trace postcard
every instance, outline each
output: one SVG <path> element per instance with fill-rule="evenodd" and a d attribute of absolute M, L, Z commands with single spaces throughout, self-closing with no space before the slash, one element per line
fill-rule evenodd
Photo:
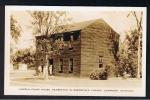
<path fill-rule="evenodd" d="M 5 6 L 5 72 L 4 95 L 25 95 L 66 96 L 117 96 L 140 97 L 146 97 L 146 7 L 94 7 L 62 6 Z"/>

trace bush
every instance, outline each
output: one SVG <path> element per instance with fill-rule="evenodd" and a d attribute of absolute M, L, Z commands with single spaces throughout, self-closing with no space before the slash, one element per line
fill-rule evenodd
<path fill-rule="evenodd" d="M 100 69 L 97 69 L 91 72 L 90 77 L 91 80 L 107 80 L 108 76 L 108 74 L 106 70 L 107 69 L 102 68 L 98 68 Z"/>

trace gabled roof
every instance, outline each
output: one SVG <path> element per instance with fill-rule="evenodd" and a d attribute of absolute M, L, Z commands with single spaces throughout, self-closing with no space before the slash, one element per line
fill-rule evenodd
<path fill-rule="evenodd" d="M 72 24 L 69 25 L 69 30 L 65 32 L 74 31 L 80 30 L 87 27 L 95 22 L 99 22 L 102 27 L 104 26 L 108 28 L 109 29 L 110 29 L 116 33 L 119 35 L 116 31 L 114 31 L 114 29 L 105 21 L 101 18 L 102 19 L 97 19 L 86 21 L 76 23 Z"/>
<path fill-rule="evenodd" d="M 69 29 L 70 27 L 69 31 L 75 31 L 80 30 L 90 25 L 98 20 L 101 20 L 99 19 L 94 19 L 96 20 L 92 20 L 80 22 L 75 23 L 68 25 L 70 26 Z"/>
<path fill-rule="evenodd" d="M 107 24 L 103 19 L 96 19 L 92 20 L 86 21 L 70 24 L 68 26 L 69 28 L 70 29 L 62 33 L 68 32 L 77 31 L 87 27 L 95 22 L 100 21 L 98 22 L 102 23 L 100 24 L 105 26 L 112 29 L 112 31 L 114 31 L 116 33 L 112 28 L 113 27 L 109 26 L 108 22 Z M 60 33 L 55 33 L 58 34 L 62 34 Z M 118 32 L 117 34 L 119 35 Z M 39 37 L 41 36 L 36 36 Z M 43 34 L 43 36 L 44 36 L 44 35 Z"/>

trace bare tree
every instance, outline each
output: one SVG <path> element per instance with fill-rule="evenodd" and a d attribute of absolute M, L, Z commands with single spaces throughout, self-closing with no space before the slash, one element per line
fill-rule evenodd
<path fill-rule="evenodd" d="M 68 24 L 69 24 L 71 20 L 72 19 L 67 16 L 67 12 L 63 11 L 32 11 L 34 12 L 29 12 L 31 16 L 33 19 L 33 21 L 31 22 L 33 30 L 33 34 L 48 35 L 50 35 L 56 33 L 62 32 L 68 29 L 67 23 Z"/>
<path fill-rule="evenodd" d="M 141 10 L 139 17 L 138 16 L 136 11 L 132 11 L 126 16 L 128 17 L 129 16 L 133 16 L 135 18 L 136 22 L 136 29 L 138 33 L 138 61 L 137 74 L 137 78 L 140 78 L 140 73 L 141 59 L 141 52 L 142 44 L 141 46 L 142 42 L 141 44 L 142 40 L 141 42 L 142 32 L 142 23 L 143 13 Z"/>
<path fill-rule="evenodd" d="M 71 17 L 69 17 L 67 12 L 65 11 L 30 11 L 29 14 L 30 14 L 32 18 L 31 25 L 33 26 L 31 26 L 33 30 L 33 34 L 36 35 L 42 35 L 51 36 L 52 34 L 59 33 L 69 30 L 70 25 L 69 27 L 68 23 L 69 25 L 71 21 Z M 60 50 L 57 48 L 53 48 L 55 47 L 59 47 L 57 46 L 53 46 L 57 44 L 57 45 L 61 45 L 62 43 L 62 41 L 58 41 L 61 43 L 54 43 L 54 41 L 49 41 L 49 43 L 53 49 L 57 49 L 58 52 Z M 46 38 L 45 40 L 44 38 L 43 41 L 47 42 Z"/>

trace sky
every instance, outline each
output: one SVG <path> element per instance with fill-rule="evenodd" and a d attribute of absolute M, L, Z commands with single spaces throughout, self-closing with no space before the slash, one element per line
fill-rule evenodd
<path fill-rule="evenodd" d="M 95 12 L 91 11 L 84 12 L 76 11 L 72 11 L 68 12 L 68 14 L 71 18 L 72 17 L 72 23 L 79 22 L 90 20 L 102 18 L 103 19 L 119 34 L 120 34 L 120 40 L 123 41 L 125 37 L 127 31 L 128 31 L 135 28 L 136 27 L 136 23 L 135 18 L 131 16 L 129 17 L 126 16 L 130 13 L 127 11 L 104 11 L 106 12 L 98 11 L 100 12 L 96 11 Z M 32 29 L 28 26 L 32 25 L 30 23 L 32 19 L 28 12 L 26 11 L 12 11 L 11 13 L 17 21 L 18 23 L 22 28 L 21 36 L 16 47 L 19 49 L 27 48 L 32 47 L 34 50 L 35 48 L 35 38 L 32 34 Z"/>

